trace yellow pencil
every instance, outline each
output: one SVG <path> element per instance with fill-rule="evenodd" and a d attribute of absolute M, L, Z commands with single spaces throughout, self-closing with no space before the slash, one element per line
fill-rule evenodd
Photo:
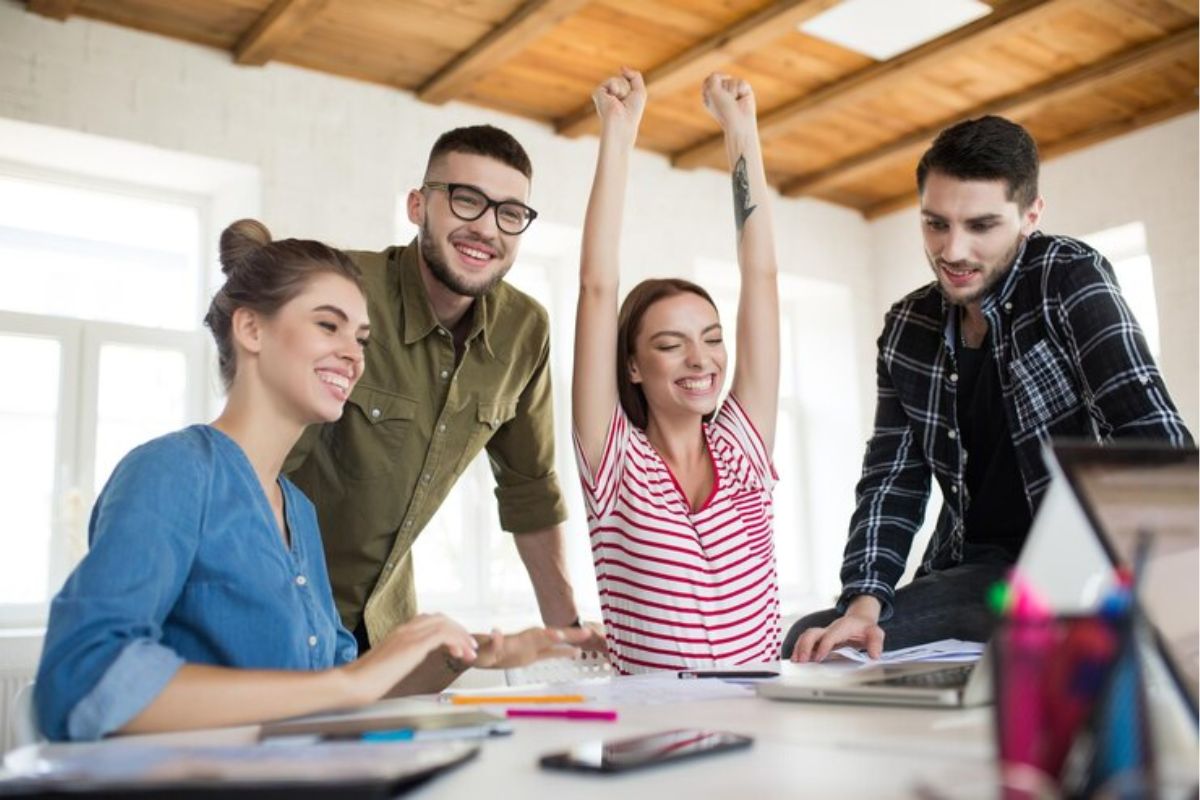
<path fill-rule="evenodd" d="M 457 705 L 520 703 L 525 704 L 581 703 L 586 701 L 586 697 L 579 694 L 565 695 L 456 695 L 442 695 L 440 699 L 445 702 Z"/>

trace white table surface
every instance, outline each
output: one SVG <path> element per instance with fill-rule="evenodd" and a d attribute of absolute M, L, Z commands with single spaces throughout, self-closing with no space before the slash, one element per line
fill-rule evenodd
<path fill-rule="evenodd" d="M 468 763 L 430 781 L 407 796 L 418 798 L 525 798 L 686 800 L 748 798 L 840 798 L 991 797 L 991 707 L 967 709 L 918 709 L 774 701 L 751 697 L 675 704 L 620 707 L 618 722 L 587 722 L 544 719 L 513 719 L 513 735 L 483 739 L 481 753 Z M 625 737 L 680 727 L 718 728 L 755 737 L 752 748 L 621 775 L 593 775 L 543 770 L 538 765 L 538 756 L 593 739 Z M 124 739 L 179 744 L 227 744 L 255 742 L 258 726 L 234 728 Z M 414 711 L 436 705 L 433 696 L 383 701 L 369 708 L 366 713 Z M 819 670 L 823 667 L 784 664 L 784 675 Z M 922 791 L 927 784 L 937 787 L 937 792 Z M 50 749 L 82 745 L 50 745 Z"/>

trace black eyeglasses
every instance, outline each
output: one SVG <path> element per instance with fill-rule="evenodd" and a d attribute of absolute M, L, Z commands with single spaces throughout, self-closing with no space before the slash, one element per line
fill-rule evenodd
<path fill-rule="evenodd" d="M 534 209 L 516 201 L 494 201 L 474 186 L 463 184 L 428 181 L 423 184 L 425 188 L 447 191 L 450 209 L 455 216 L 464 221 L 475 221 L 486 213 L 489 208 L 493 208 L 498 228 L 505 234 L 514 235 L 523 233 L 538 215 Z"/>

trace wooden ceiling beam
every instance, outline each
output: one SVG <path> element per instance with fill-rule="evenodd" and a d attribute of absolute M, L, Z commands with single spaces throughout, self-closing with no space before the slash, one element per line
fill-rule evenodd
<path fill-rule="evenodd" d="M 417 89 L 417 97 L 426 102 L 437 104 L 444 103 L 460 95 L 475 81 L 519 53 L 522 49 L 578 10 L 588 0 L 529 0 L 512 15 L 471 47 L 457 56 Z"/>
<path fill-rule="evenodd" d="M 64 21 L 70 17 L 78 4 L 78 0 L 28 0 L 27 7 L 29 11 L 53 19 Z"/>
<path fill-rule="evenodd" d="M 697 83 L 710 73 L 735 60 L 794 31 L 798 25 L 838 4 L 842 0 L 778 0 L 668 60 L 646 71 L 643 75 L 649 95 L 669 93 L 691 83 Z M 597 123 L 595 110 L 590 100 L 555 122 L 556 132 L 566 136 L 575 137 L 595 130 Z"/>
<path fill-rule="evenodd" d="M 297 39 L 328 4 L 328 0 L 275 0 L 271 5 L 243 35 L 236 44 L 233 51 L 236 62 L 243 65 L 261 66 L 276 57 L 283 48 Z"/>
<path fill-rule="evenodd" d="M 1069 4 L 1083 2 L 1087 0 L 1010 0 L 985 17 L 884 62 L 880 62 L 852 74 L 823 88 L 800 97 L 759 117 L 759 133 L 764 142 L 784 134 L 832 109 L 877 95 L 931 67 L 997 41 L 1043 18 L 1050 12 Z M 672 155 L 673 166 L 688 168 L 719 163 L 724 156 L 723 136 L 717 134 Z"/>
<path fill-rule="evenodd" d="M 784 184 L 780 192 L 787 197 L 803 196 L 826 190 L 835 185 L 865 175 L 891 160 L 906 157 L 914 161 L 942 129 L 958 121 L 989 115 L 1015 117 L 1030 113 L 1049 103 L 1061 101 L 1065 96 L 1093 90 L 1102 83 L 1134 75 L 1195 53 L 1200 43 L 1200 29 L 1194 25 L 1165 37 L 1130 49 L 1119 54 L 1056 79 L 1045 82 L 1025 91 L 979 105 L 871 151 L 857 155 Z"/>
<path fill-rule="evenodd" d="M 1183 114 L 1196 112 L 1200 106 L 1196 96 L 1169 102 L 1098 126 L 1045 146 L 1039 146 L 1040 159 L 1043 163 L 1052 159 L 1167 120 Z M 914 190 L 877 203 L 862 210 L 863 216 L 870 220 L 898 211 L 917 203 L 918 199 L 914 184 Z"/>

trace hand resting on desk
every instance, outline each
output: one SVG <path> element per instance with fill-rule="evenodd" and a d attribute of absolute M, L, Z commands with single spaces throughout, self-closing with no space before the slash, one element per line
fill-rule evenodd
<path fill-rule="evenodd" d="M 795 662 L 823 661 L 833 650 L 847 644 L 865 648 L 871 658 L 878 659 L 882 654 L 885 634 L 878 622 L 881 606 L 877 599 L 868 595 L 860 595 L 851 602 L 845 614 L 826 627 L 815 627 L 805 630 L 798 639 L 791 655 L 791 660 Z"/>

